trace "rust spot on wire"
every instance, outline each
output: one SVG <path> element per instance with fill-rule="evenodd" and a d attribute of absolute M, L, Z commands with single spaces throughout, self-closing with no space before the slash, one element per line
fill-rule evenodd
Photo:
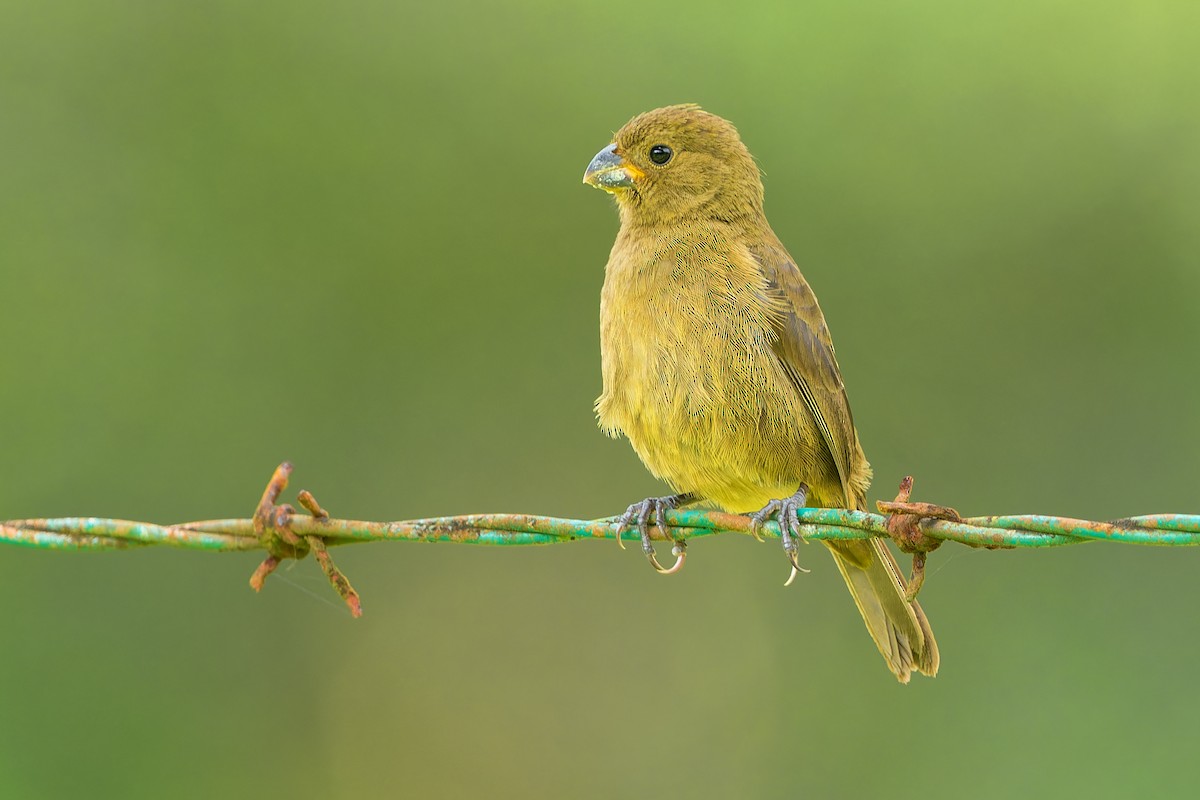
<path fill-rule="evenodd" d="M 906 592 L 906 599 L 910 602 L 915 600 L 924 582 L 927 554 L 941 546 L 942 540 L 928 536 L 921 528 L 921 519 L 940 519 L 955 522 L 963 521 L 957 511 L 952 508 L 926 503 L 910 502 L 913 485 L 913 476 L 907 476 L 901 481 L 896 499 L 891 502 L 879 501 L 877 505 L 879 512 L 888 513 L 887 530 L 889 535 L 902 551 L 913 555 L 912 568 Z"/>
<path fill-rule="evenodd" d="M 256 591 L 260 591 L 269 575 L 274 572 L 285 558 L 302 559 L 311 551 L 333 587 L 347 604 L 353 617 L 360 617 L 362 613 L 360 598 L 345 576 L 334 563 L 321 536 L 313 534 L 297 535 L 292 529 L 292 522 L 297 513 L 291 505 L 276 503 L 287 486 L 293 466 L 284 461 L 277 467 L 267 485 L 253 516 L 254 529 L 268 555 L 251 576 L 250 585 Z M 303 489 L 298 496 L 298 502 L 316 521 L 328 521 L 329 515 L 309 491 Z"/>

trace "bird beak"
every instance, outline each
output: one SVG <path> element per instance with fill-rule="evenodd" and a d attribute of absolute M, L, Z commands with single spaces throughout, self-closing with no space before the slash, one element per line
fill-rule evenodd
<path fill-rule="evenodd" d="M 601 150 L 590 162 L 583 178 L 583 182 L 609 192 L 632 188 L 634 180 L 642 177 L 644 173 L 626 160 L 616 152 L 615 142 Z"/>

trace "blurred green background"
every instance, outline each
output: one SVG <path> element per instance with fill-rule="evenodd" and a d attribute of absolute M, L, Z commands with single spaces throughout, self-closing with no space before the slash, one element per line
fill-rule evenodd
<path fill-rule="evenodd" d="M 83 514 L 163 521 L 248 515 L 276 462 L 296 461 L 293 489 L 308 488 L 337 516 L 387 520 L 489 510 L 601 517 L 660 490 L 625 443 L 604 439 L 590 412 L 600 388 L 597 298 L 617 219 L 607 197 L 579 183 L 586 162 L 632 114 L 689 100 L 735 121 L 766 172 L 768 216 L 822 298 L 881 499 L 912 472 L 918 496 L 973 514 L 1039 512 L 1100 518 L 1199 509 L 1200 17 L 1193 2 L 609 3 L 0 2 L 0 295 L 2 299 L 0 519 Z M 812 572 L 787 591 L 780 549 L 732 536 L 697 542 L 680 577 L 657 578 L 637 552 L 606 543 L 515 549 L 373 544 L 335 554 L 364 597 L 365 618 L 352 622 L 310 560 L 284 570 L 257 596 L 245 584 L 258 558 L 161 550 L 89 556 L 0 549 L 0 797 L 832 797 L 1194 796 L 1197 775 L 1200 552 L 1097 545 L 1043 552 L 989 553 L 948 546 L 933 556 L 923 601 L 942 643 L 942 676 L 899 687 L 883 667 L 829 558 L 817 547 L 801 553 Z"/>

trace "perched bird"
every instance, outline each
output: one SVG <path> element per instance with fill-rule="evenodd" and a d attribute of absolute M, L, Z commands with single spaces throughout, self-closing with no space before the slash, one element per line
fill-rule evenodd
<path fill-rule="evenodd" d="M 681 505 L 704 501 L 736 514 L 752 512 L 756 525 L 777 515 L 789 561 L 796 567 L 796 509 L 807 504 L 863 510 L 872 472 L 858 440 L 831 338 L 815 295 L 766 220 L 759 169 L 732 124 L 691 104 L 665 107 L 633 117 L 589 163 L 583 181 L 614 195 L 621 225 L 608 260 L 601 300 L 603 391 L 595 406 L 601 426 L 611 435 L 625 435 L 649 470 L 679 493 L 632 504 L 621 524 L 635 523 L 652 564 L 661 571 L 650 542 L 649 519 Z M 906 683 L 914 670 L 933 676 L 939 664 L 938 649 L 922 608 L 905 600 L 905 582 L 887 546 L 879 538 L 865 541 L 826 541 L 875 642 L 897 679 Z"/>

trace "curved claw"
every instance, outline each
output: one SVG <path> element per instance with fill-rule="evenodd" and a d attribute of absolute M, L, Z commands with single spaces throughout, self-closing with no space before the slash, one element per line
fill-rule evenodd
<path fill-rule="evenodd" d="M 686 559 L 686 542 L 682 540 L 674 541 L 673 552 L 677 561 L 669 568 L 663 567 L 657 558 L 650 535 L 650 516 L 653 512 L 655 519 L 655 527 L 665 540 L 669 535 L 666 525 L 666 513 L 676 507 L 680 501 L 691 499 L 686 494 L 666 497 L 649 498 L 629 506 L 624 514 L 617 521 L 617 541 L 624 548 L 620 535 L 627 527 L 635 526 L 640 536 L 643 550 L 652 567 L 660 574 L 673 574 L 681 570 Z"/>
<path fill-rule="evenodd" d="M 799 535 L 794 532 L 799 528 L 798 510 L 800 506 L 794 497 L 782 501 L 779 516 L 782 544 L 791 567 L 790 575 L 783 586 L 789 586 L 800 572 L 808 573 L 811 571 L 799 566 L 797 559 L 797 546 L 794 538 Z"/>
<path fill-rule="evenodd" d="M 761 527 L 772 515 L 780 511 L 783 505 L 783 501 L 776 499 L 772 499 L 762 509 L 750 515 L 751 524 L 750 529 L 751 535 L 759 542 L 765 541 L 761 535 Z"/>
<path fill-rule="evenodd" d="M 639 515 L 639 526 L 643 539 L 643 548 L 653 568 L 660 574 L 667 575 L 674 574 L 681 570 L 686 559 L 686 544 L 682 541 L 676 541 L 671 552 L 677 557 L 675 563 L 669 568 L 664 568 L 658 560 L 650 540 L 648 528 L 649 513 L 652 507 L 655 517 L 655 526 L 664 539 L 669 537 L 665 523 L 666 513 L 674 505 L 663 498 L 654 498 L 645 502 Z"/>
<path fill-rule="evenodd" d="M 626 550 L 621 535 L 630 524 L 639 507 L 642 504 L 633 504 L 628 507 L 626 512 L 618 519 L 617 525 L 616 540 L 621 550 Z"/>
<path fill-rule="evenodd" d="M 682 541 L 677 541 L 672 549 L 672 553 L 676 558 L 675 563 L 669 568 L 664 568 L 658 560 L 653 550 L 647 553 L 647 557 L 653 567 L 659 574 L 668 575 L 675 574 L 681 570 L 686 560 L 686 542 Z"/>
<path fill-rule="evenodd" d="M 789 586 L 800 572 L 810 572 L 798 564 L 796 538 L 808 543 L 798 532 L 800 526 L 798 513 L 800 508 L 805 507 L 809 487 L 802 483 L 795 494 L 788 498 L 771 500 L 761 509 L 750 516 L 752 534 L 761 541 L 758 533 L 762 524 L 772 516 L 776 516 L 782 545 L 791 568 L 789 576 L 784 585 Z"/>
<path fill-rule="evenodd" d="M 807 574 L 812 571 L 802 567 L 797 563 L 795 549 L 786 551 L 787 556 L 791 566 L 790 574 L 784 585 L 785 587 L 790 586 L 800 572 Z"/>

